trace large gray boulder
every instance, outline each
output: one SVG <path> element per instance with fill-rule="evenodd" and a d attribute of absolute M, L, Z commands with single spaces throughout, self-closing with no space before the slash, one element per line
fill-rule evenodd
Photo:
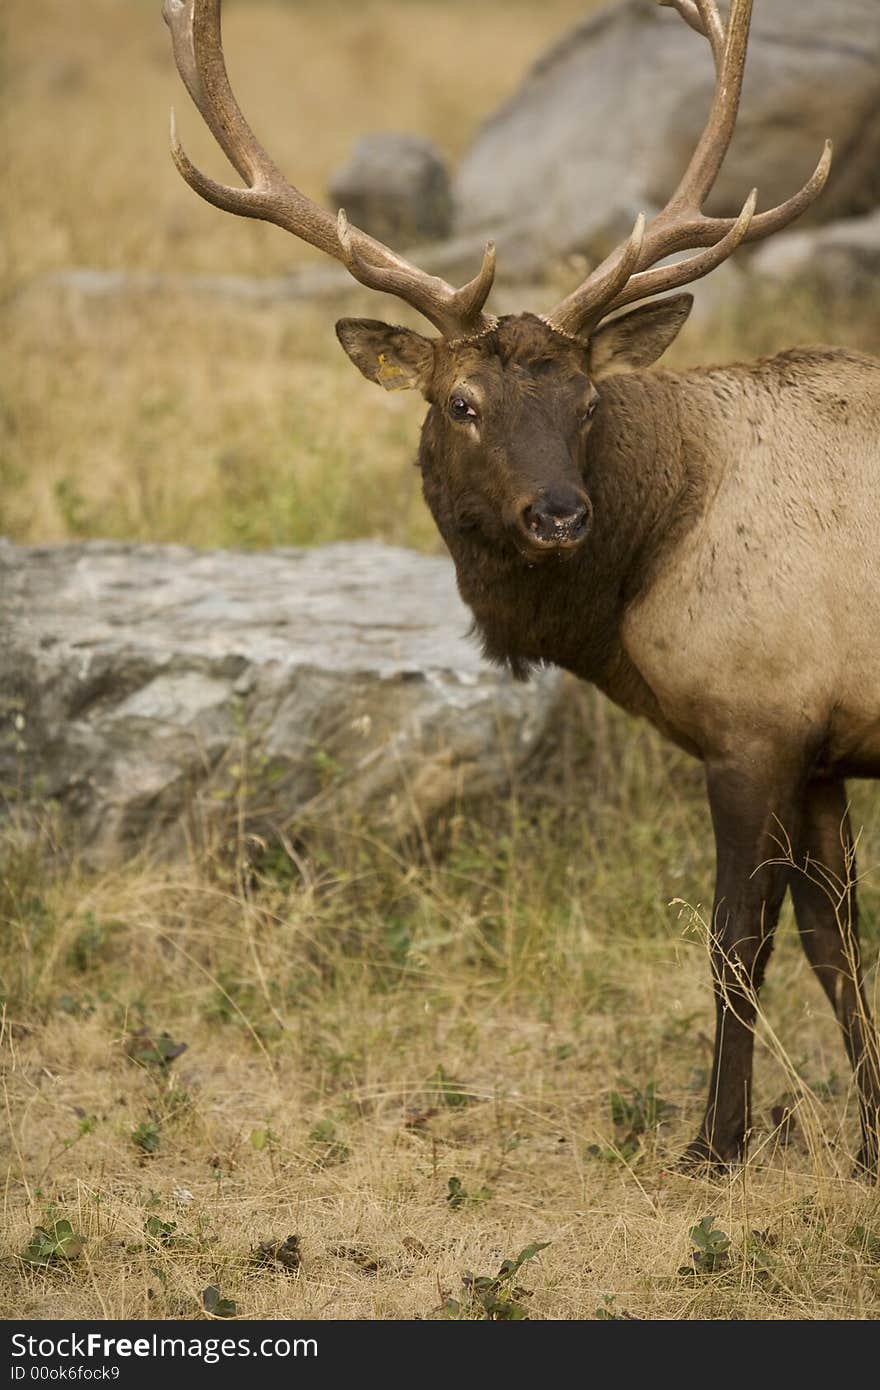
<path fill-rule="evenodd" d="M 416 136 L 393 132 L 378 132 L 361 137 L 354 150 L 350 162 L 332 176 L 329 188 L 331 204 L 345 208 L 350 220 L 369 234 L 391 245 L 398 246 L 445 238 L 451 231 L 452 203 L 449 176 L 441 156 L 431 142 Z"/>
<path fill-rule="evenodd" d="M 231 832 L 241 807 L 249 830 L 292 837 L 363 822 L 402 834 L 469 797 L 503 792 L 543 734 L 557 697 L 559 676 L 547 671 L 525 686 L 486 665 L 467 633 L 470 617 L 457 596 L 451 562 L 367 542 L 249 554 L 106 543 L 30 548 L 0 544 L 0 782 L 7 811 L 53 800 L 92 864 L 106 866 L 146 848 L 168 855 Z"/>
<path fill-rule="evenodd" d="M 521 267 L 577 251 L 596 260 L 628 233 L 638 211 L 657 209 L 671 193 L 703 128 L 715 75 L 708 44 L 673 11 L 650 0 L 622 0 L 587 18 L 538 60 L 515 95 L 487 121 L 460 167 L 454 186 L 457 234 L 487 233 L 498 239 L 500 265 Z M 865 212 L 880 202 L 880 3 L 876 0 L 756 0 L 740 116 L 731 150 L 707 210 L 721 214 L 737 213 L 752 185 L 759 187 L 759 209 L 783 201 L 809 176 L 829 135 L 835 141 L 835 163 L 829 183 L 810 217 L 827 220 Z"/>
<path fill-rule="evenodd" d="M 880 280 L 880 208 L 870 214 L 859 218 L 848 218 L 817 228 L 791 230 L 769 240 L 758 248 L 749 262 L 750 276 L 780 287 L 803 285 L 819 290 L 826 301 L 845 302 L 855 312 L 860 304 L 867 303 L 872 313 Z"/>

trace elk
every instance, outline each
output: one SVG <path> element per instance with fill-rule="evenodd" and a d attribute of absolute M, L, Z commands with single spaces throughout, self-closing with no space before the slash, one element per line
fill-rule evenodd
<path fill-rule="evenodd" d="M 206 200 L 222 210 L 275 223 L 340 261 L 361 285 L 401 298 L 434 326 L 437 337 L 367 319 L 344 318 L 336 325 L 340 344 L 365 377 L 389 390 L 416 388 L 428 403 L 419 452 L 424 496 L 454 561 L 460 589 L 489 658 L 522 677 L 546 662 L 575 673 L 703 763 L 717 853 L 716 889 L 709 934 L 716 1012 L 714 1059 L 705 1115 L 682 1166 L 721 1172 L 744 1158 L 751 1122 L 750 1095 L 757 999 L 782 902 L 790 888 L 803 949 L 839 1022 L 856 1081 L 862 1132 L 858 1169 L 876 1174 L 880 1125 L 880 1058 L 860 969 L 854 859 L 845 777 L 880 777 L 880 360 L 838 348 L 797 349 L 751 363 L 676 372 L 650 369 L 683 327 L 693 300 L 687 293 L 655 299 L 708 273 L 742 244 L 766 237 L 793 222 L 819 195 L 831 167 L 829 143 L 807 183 L 782 205 L 758 213 L 754 190 L 736 218 L 702 213 L 735 129 L 753 0 L 732 0 L 726 23 L 714 0 L 662 0 L 708 41 L 717 75 L 710 114 L 689 164 L 665 208 L 645 220 L 550 313 L 494 317 L 485 310 L 496 267 L 492 242 L 474 279 L 459 289 L 423 271 L 291 186 L 254 137 L 230 89 L 222 50 L 219 0 L 164 0 L 178 70 L 201 115 L 246 186 L 222 186 L 193 166 L 172 132 L 172 155 L 185 181 Z M 671 253 L 696 252 L 669 264 Z"/>

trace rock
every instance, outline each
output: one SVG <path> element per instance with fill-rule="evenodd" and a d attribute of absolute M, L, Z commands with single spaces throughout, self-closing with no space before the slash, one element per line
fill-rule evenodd
<path fill-rule="evenodd" d="M 506 247 L 530 247 L 539 262 L 581 251 L 594 262 L 627 234 L 639 210 L 655 211 L 672 192 L 702 130 L 710 101 L 714 72 L 708 45 L 673 11 L 650 0 L 625 0 L 585 19 L 538 60 L 515 95 L 487 121 L 461 165 L 454 186 L 457 234 L 493 234 L 499 242 L 499 267 L 505 266 Z M 759 186 L 759 209 L 785 200 L 809 176 L 829 135 L 835 140 L 835 164 L 828 184 L 810 217 L 824 221 L 865 212 L 880 203 L 880 4 L 875 0 L 756 0 L 741 111 L 734 140 L 707 211 L 725 214 L 737 213 L 752 185 Z"/>
<path fill-rule="evenodd" d="M 852 301 L 854 307 L 866 299 L 872 302 L 880 282 L 880 207 L 866 217 L 844 219 L 823 227 L 783 233 L 757 248 L 748 262 L 749 273 L 763 281 L 785 286 L 801 283 L 819 290 L 826 299 Z"/>
<path fill-rule="evenodd" d="M 22 283 L 9 297 L 9 307 L 29 309 L 34 303 L 43 303 L 49 294 L 81 302 L 166 296 L 177 300 L 184 296 L 204 297 L 258 306 L 315 301 L 350 305 L 354 298 L 393 319 L 400 311 L 401 300 L 363 289 L 345 268 L 327 258 L 326 262 L 280 276 L 143 271 L 132 269 L 122 271 L 83 266 L 73 266 L 37 274 Z M 482 262 L 486 239 L 479 235 L 407 248 L 407 254 L 425 271 L 459 283 L 474 277 Z M 534 259 L 525 246 L 520 259 L 509 247 L 504 279 L 513 280 L 528 274 Z M 518 298 L 511 302 L 511 308 L 520 307 Z"/>
<path fill-rule="evenodd" d="M 242 806 L 249 830 L 271 836 L 279 828 L 291 836 L 364 821 L 399 835 L 474 796 L 503 792 L 540 738 L 554 709 L 560 678 L 550 671 L 523 685 L 487 665 L 466 633 L 470 617 L 457 596 L 451 562 L 371 543 L 345 543 L 314 550 L 288 549 L 252 554 L 104 543 L 27 548 L 0 542 L 0 625 L 5 653 L 0 676 L 0 782 L 5 806 L 54 803 L 93 866 L 109 866 L 147 847 L 168 856 L 229 830 Z"/>
<path fill-rule="evenodd" d="M 375 133 L 363 137 L 356 145 L 351 162 L 332 177 L 329 192 L 332 203 L 344 207 L 351 222 L 380 240 L 396 247 L 447 237 L 451 229 L 451 191 L 446 167 L 435 147 L 426 139 L 398 133 Z"/>

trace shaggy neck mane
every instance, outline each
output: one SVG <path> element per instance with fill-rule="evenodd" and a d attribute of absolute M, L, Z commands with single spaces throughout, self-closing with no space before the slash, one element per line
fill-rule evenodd
<path fill-rule="evenodd" d="M 581 459 L 584 484 L 593 506 L 593 525 L 585 546 L 571 558 L 529 565 L 508 540 L 487 539 L 477 531 L 455 527 L 447 497 L 434 485 L 443 470 L 434 466 L 435 434 L 432 410 L 425 421 L 419 455 L 427 501 L 454 560 L 461 597 L 471 609 L 486 657 L 524 679 L 537 664 L 555 664 L 608 689 L 621 665 L 619 629 L 626 606 L 639 593 L 667 551 L 693 523 L 708 471 L 700 443 L 703 431 L 689 429 L 681 413 L 684 396 L 675 373 L 651 372 L 610 377 L 602 383 L 600 404 Z"/>

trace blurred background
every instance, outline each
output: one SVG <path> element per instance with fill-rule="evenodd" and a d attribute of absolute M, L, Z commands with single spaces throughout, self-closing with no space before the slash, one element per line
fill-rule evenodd
<path fill-rule="evenodd" d="M 422 402 L 376 391 L 354 376 L 332 333 L 338 311 L 405 317 L 401 307 L 327 279 L 323 258 L 276 228 L 218 213 L 185 188 L 168 155 L 168 108 L 175 104 L 183 143 L 195 161 L 222 180 L 231 177 L 176 76 L 159 0 L 94 0 L 82 11 L 61 0 L 9 0 L 6 9 L 7 176 L 15 193 L 6 206 L 3 280 L 7 319 L 0 454 L 0 533 L 22 542 L 97 537 L 252 546 L 372 536 L 429 550 L 440 546 L 411 469 Z M 442 242 L 422 257 L 448 274 L 470 274 L 489 232 L 501 242 L 496 308 L 546 308 L 647 209 L 668 193 L 704 118 L 712 80 L 708 48 L 675 14 L 644 0 L 600 6 L 587 0 L 485 0 L 478 6 L 457 0 L 226 0 L 225 46 L 234 88 L 259 137 L 296 184 L 333 207 L 344 195 L 353 215 L 380 215 L 394 205 L 404 246 L 408 197 L 433 178 Z M 749 252 L 708 282 L 702 308 L 671 361 L 710 360 L 823 338 L 872 350 L 880 346 L 877 309 L 880 11 L 874 0 L 758 3 L 744 109 L 721 202 L 738 206 L 753 181 L 775 202 L 807 178 L 829 129 L 838 144 L 835 176 L 814 218 L 813 242 L 788 246 L 761 276 L 745 273 Z M 396 205 L 394 145 L 355 150 L 372 131 L 416 136 L 413 182 Z"/>
<path fill-rule="evenodd" d="M 231 176 L 178 80 L 159 0 L 96 0 L 84 12 L 61 0 L 13 0 L 7 11 L 7 68 L 8 176 L 17 196 L 7 207 L 4 279 L 10 311 L 0 476 L 0 534 L 29 541 L 103 536 L 189 542 L 201 545 L 308 543 L 367 534 L 426 547 L 436 545 L 412 467 L 421 402 L 376 391 L 358 379 L 334 339 L 332 306 L 250 302 L 219 295 L 132 288 L 87 295 L 50 276 L 77 266 L 105 271 L 272 276 L 324 259 L 276 228 L 219 214 L 188 190 L 173 167 L 168 148 L 168 111 L 174 103 L 188 151 L 219 178 Z M 323 197 L 332 171 L 345 164 L 361 132 L 396 128 L 425 134 L 450 160 L 460 156 L 482 115 L 513 90 L 535 53 L 585 9 L 582 0 L 550 0 L 549 4 L 322 0 L 315 4 L 234 0 L 223 7 L 225 44 L 234 87 L 257 132 L 291 177 L 313 196 Z"/>

